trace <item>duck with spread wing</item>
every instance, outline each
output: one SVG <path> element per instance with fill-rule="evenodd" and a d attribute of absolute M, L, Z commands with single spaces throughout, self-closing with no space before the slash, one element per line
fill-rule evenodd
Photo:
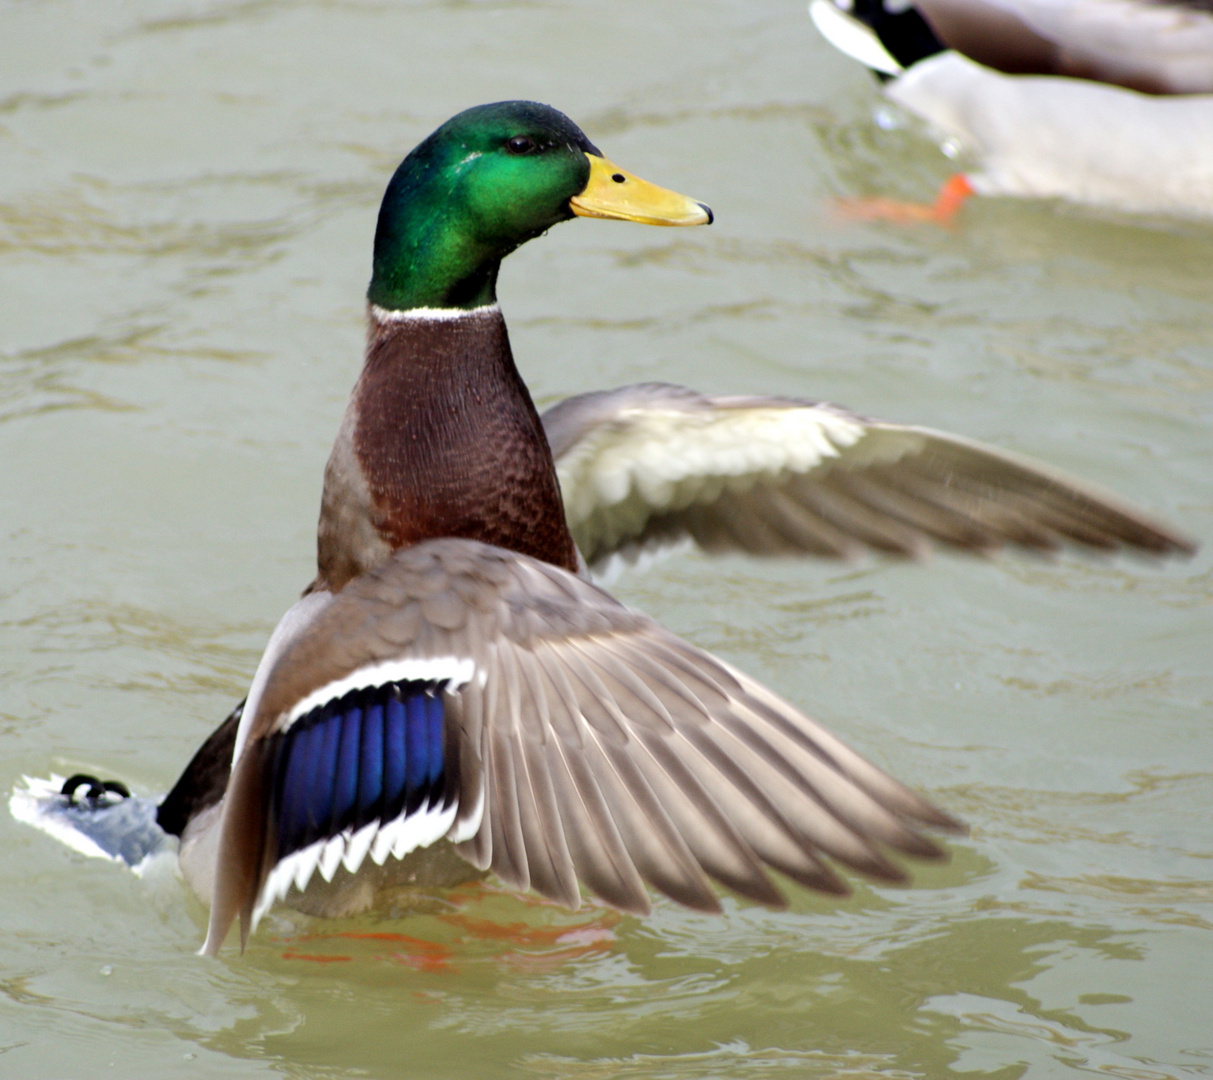
<path fill-rule="evenodd" d="M 325 472 L 315 579 L 273 632 L 245 701 L 206 742 L 164 800 L 124 798 L 82 777 L 63 793 L 34 786 L 13 795 L 14 812 L 83 849 L 133 863 L 178 838 L 182 874 L 212 910 L 205 951 L 215 953 L 237 919 L 243 943 L 269 906 L 280 900 L 319 914 L 352 914 L 403 885 L 451 883 L 490 870 L 506 883 L 576 908 L 584 893 L 627 912 L 648 912 L 650 887 L 697 910 L 719 910 L 715 883 L 769 906 L 784 903 L 769 868 L 810 889 L 846 891 L 831 862 L 888 882 L 905 877 L 889 853 L 931 858 L 940 852 L 922 828 L 957 830 L 958 822 L 857 754 L 801 711 L 745 675 L 617 601 L 589 580 L 589 569 L 664 543 L 690 540 L 709 550 L 848 556 L 866 550 L 917 556 L 933 544 L 987 552 L 1008 544 L 1049 552 L 1063 543 L 1164 554 L 1191 549 L 1188 541 L 1107 495 L 1029 461 L 926 428 L 878 422 L 830 405 L 776 397 L 718 397 L 656 382 L 568 399 L 540 417 L 515 366 L 494 287 L 502 259 L 521 244 L 576 216 L 668 225 L 710 224 L 713 214 L 703 204 L 646 183 L 612 164 L 564 114 L 531 102 L 506 102 L 469 109 L 443 125 L 406 157 L 388 185 L 376 229 L 366 354 Z"/>

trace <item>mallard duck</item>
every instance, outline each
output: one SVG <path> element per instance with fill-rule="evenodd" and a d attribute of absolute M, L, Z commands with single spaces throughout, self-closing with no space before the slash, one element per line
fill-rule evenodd
<path fill-rule="evenodd" d="M 979 169 L 951 179 L 929 214 L 878 201 L 869 204 L 872 216 L 947 218 L 972 194 L 1056 198 L 1138 212 L 1213 215 L 1213 9 L 1183 0 L 920 0 L 891 11 L 882 0 L 812 0 L 808 9 L 819 30 L 833 44 L 882 76 L 887 96 L 977 159 Z"/>
<path fill-rule="evenodd" d="M 1164 553 L 1191 549 L 1188 541 L 1109 497 L 1013 456 L 929 429 L 876 422 L 831 405 L 773 397 L 717 397 L 658 382 L 570 398 L 540 417 L 515 367 L 494 288 L 501 260 L 519 245 L 574 215 L 674 226 L 711 223 L 707 206 L 644 182 L 609 162 L 569 119 L 547 106 L 513 101 L 471 109 L 448 121 L 407 156 L 388 185 L 376 229 L 366 357 L 325 471 L 315 579 L 273 632 L 245 701 L 203 746 L 151 818 L 87 777 L 25 793 L 13 810 L 85 850 L 131 861 L 177 835 L 182 874 L 212 911 L 204 952 L 215 953 L 238 918 L 242 942 L 277 900 L 325 915 L 365 910 L 388 887 L 457 881 L 483 871 L 574 908 L 587 893 L 629 913 L 650 910 L 649 886 L 697 910 L 720 909 L 712 881 L 771 907 L 785 903 L 767 867 L 813 890 L 847 891 L 829 860 L 886 882 L 905 877 L 886 851 L 931 859 L 941 852 L 921 829 L 959 830 L 957 821 L 862 758 L 792 704 L 614 599 L 588 579 L 588 567 L 686 537 L 709 549 L 848 556 L 866 548 L 915 556 L 933 542 L 987 552 L 1008 543 L 1048 550 L 1063 542 Z M 110 810 L 143 830 L 137 843 L 102 824 Z"/>

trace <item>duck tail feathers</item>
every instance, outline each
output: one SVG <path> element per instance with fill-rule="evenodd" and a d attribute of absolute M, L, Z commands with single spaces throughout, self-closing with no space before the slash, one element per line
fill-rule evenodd
<path fill-rule="evenodd" d="M 853 58 L 878 74 L 891 77 L 898 75 L 904 70 L 903 65 L 889 52 L 872 26 L 840 8 L 833 0 L 811 0 L 808 6 L 809 15 L 817 29 L 828 42 L 841 52 Z"/>
<path fill-rule="evenodd" d="M 887 8 L 884 0 L 810 0 L 809 13 L 817 29 L 835 48 L 861 62 L 883 79 L 894 78 L 919 61 L 943 51 L 947 48 L 918 9 L 911 4 L 896 12 Z"/>

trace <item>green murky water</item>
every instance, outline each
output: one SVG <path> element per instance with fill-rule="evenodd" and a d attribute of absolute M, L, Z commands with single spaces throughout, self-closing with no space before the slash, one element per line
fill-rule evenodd
<path fill-rule="evenodd" d="M 1031 453 L 1128 495 L 1207 543 L 1191 562 L 935 558 L 928 566 L 669 561 L 616 582 L 619 595 L 767 681 L 973 825 L 949 865 L 920 873 L 913 890 L 866 889 L 840 904 L 798 893 L 785 914 L 730 901 L 719 920 L 661 905 L 644 923 L 592 908 L 573 915 L 480 890 L 429 916 L 327 923 L 275 913 L 244 956 L 196 959 L 205 914 L 169 874 L 148 882 L 73 854 L 0 814 L 0 1076 L 571 1077 L 1188 1077 L 1213 1073 L 1213 463 L 1213 225 L 1132 220 L 1044 204 L 972 204 L 954 230 L 847 224 L 830 214 L 831 198 L 854 193 L 929 198 L 950 166 L 915 127 L 883 131 L 870 118 L 880 99 L 866 76 L 819 42 L 799 2 L 388 2 L 384 0 L 0 0 L 0 788 L 22 775 L 87 768 L 160 791 L 245 687 L 268 631 L 310 576 L 321 469 L 361 355 L 363 299 L 377 200 L 397 159 L 441 120 L 471 103 L 525 95 L 564 108 L 618 164 L 713 204 L 717 226 L 685 232 L 577 220 L 509 259 L 500 288 L 520 364 L 540 400 L 653 376 L 713 390 L 777 392 L 836 400 L 870 414 L 940 426 Z"/>

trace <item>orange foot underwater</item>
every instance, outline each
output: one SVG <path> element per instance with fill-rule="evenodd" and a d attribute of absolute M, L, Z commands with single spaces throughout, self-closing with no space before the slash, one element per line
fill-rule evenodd
<path fill-rule="evenodd" d="M 355 962 L 360 959 L 386 960 L 421 972 L 455 974 L 465 967 L 485 964 L 517 970 L 546 971 L 583 958 L 610 952 L 616 939 L 614 931 L 623 916 L 614 910 L 598 910 L 580 918 L 566 909 L 530 895 L 497 890 L 490 886 L 474 886 L 453 891 L 448 895 L 458 910 L 437 914 L 425 929 L 431 932 L 425 937 L 389 931 L 345 931 L 308 933 L 292 938 L 281 959 L 326 964 Z M 488 918 L 467 914 L 468 906 L 486 904 L 496 907 L 494 901 L 505 895 L 539 918 L 535 921 L 503 921 L 500 911 L 491 911 Z"/>
<path fill-rule="evenodd" d="M 859 221 L 888 221 L 900 224 L 927 222 L 943 225 L 950 225 L 968 198 L 976 192 L 964 174 L 955 174 L 944 183 L 934 203 L 928 204 L 907 202 L 880 197 L 839 199 L 835 204 L 838 211 L 846 219 Z"/>

